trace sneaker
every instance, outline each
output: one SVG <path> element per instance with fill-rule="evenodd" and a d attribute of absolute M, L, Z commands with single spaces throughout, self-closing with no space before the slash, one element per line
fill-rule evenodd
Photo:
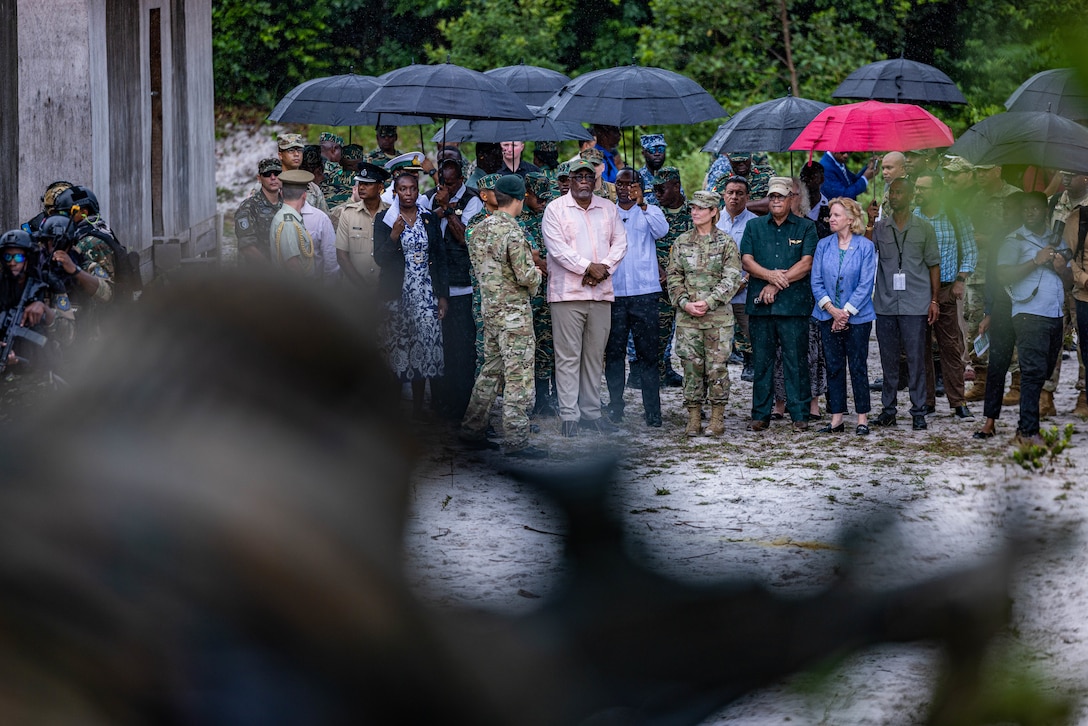
<path fill-rule="evenodd" d="M 531 446 L 526 447 L 515 450 L 505 452 L 505 456 L 516 458 L 533 460 L 547 458 L 548 454 L 547 450 Z"/>
<path fill-rule="evenodd" d="M 928 425 L 924 415 L 914 415 L 912 427 L 915 431 L 928 429 Z"/>

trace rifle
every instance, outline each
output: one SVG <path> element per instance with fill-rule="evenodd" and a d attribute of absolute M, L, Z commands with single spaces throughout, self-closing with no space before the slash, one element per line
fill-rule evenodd
<path fill-rule="evenodd" d="M 42 282 L 34 280 L 28 280 L 18 304 L 14 307 L 0 314 L 0 371 L 0 376 L 4 373 L 8 364 L 9 355 L 12 351 L 15 338 L 20 337 L 40 347 L 44 346 L 48 339 L 44 336 L 22 325 L 24 311 L 32 296 L 45 286 Z M 25 358 L 17 357 L 18 362 L 27 362 Z"/>

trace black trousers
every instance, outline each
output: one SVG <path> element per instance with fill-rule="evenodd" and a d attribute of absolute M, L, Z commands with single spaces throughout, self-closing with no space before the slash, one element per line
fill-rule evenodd
<path fill-rule="evenodd" d="M 658 373 L 661 351 L 658 333 L 660 293 L 642 295 L 616 297 L 611 309 L 611 327 L 605 350 L 605 376 L 609 393 L 610 406 L 613 412 L 622 414 L 624 408 L 623 393 L 625 381 L 626 348 L 629 335 L 633 338 L 637 359 L 631 363 L 633 371 L 640 377 L 642 384 L 641 392 L 644 411 L 647 415 L 660 416 L 660 381 Z"/>
<path fill-rule="evenodd" d="M 984 398 L 984 417 L 997 420 L 1000 416 L 1005 388 L 1005 378 L 1011 363 L 1016 341 L 1016 334 L 1012 325 L 1011 305 L 1006 296 L 1004 300 L 996 300 L 990 313 L 990 323 L 987 331 L 990 342 L 987 361 L 987 374 Z"/>
<path fill-rule="evenodd" d="M 1013 316 L 1012 325 L 1016 335 L 1016 346 L 1020 364 L 1021 378 L 1021 397 L 1018 430 L 1022 435 L 1031 436 L 1039 433 L 1039 398 L 1044 384 L 1053 371 L 1061 351 L 1064 325 L 1064 317 L 1052 318 L 1023 313 Z"/>
<path fill-rule="evenodd" d="M 458 422 L 463 418 L 470 399 L 475 379 L 476 359 L 475 337 L 476 330 L 472 312 L 472 295 L 449 296 L 447 313 L 442 322 L 444 366 L 445 375 L 432 381 L 433 407 L 440 416 Z"/>

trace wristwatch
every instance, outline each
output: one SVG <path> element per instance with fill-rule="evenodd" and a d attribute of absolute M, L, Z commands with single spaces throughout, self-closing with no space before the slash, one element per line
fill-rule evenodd
<path fill-rule="evenodd" d="M 964 273 L 959 273 L 956 277 L 956 281 L 961 282 L 966 282 L 968 275 Z"/>

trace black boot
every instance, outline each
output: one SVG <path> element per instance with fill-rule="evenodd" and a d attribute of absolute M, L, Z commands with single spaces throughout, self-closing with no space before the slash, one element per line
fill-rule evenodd
<path fill-rule="evenodd" d="M 534 416 L 552 416 L 556 415 L 556 409 L 550 392 L 549 379 L 535 379 L 536 400 L 534 408 L 532 412 Z"/>
<path fill-rule="evenodd" d="M 741 381 L 750 382 L 754 381 L 754 370 L 752 364 L 752 355 L 749 351 L 742 354 L 743 360 L 743 366 L 741 376 Z"/>

